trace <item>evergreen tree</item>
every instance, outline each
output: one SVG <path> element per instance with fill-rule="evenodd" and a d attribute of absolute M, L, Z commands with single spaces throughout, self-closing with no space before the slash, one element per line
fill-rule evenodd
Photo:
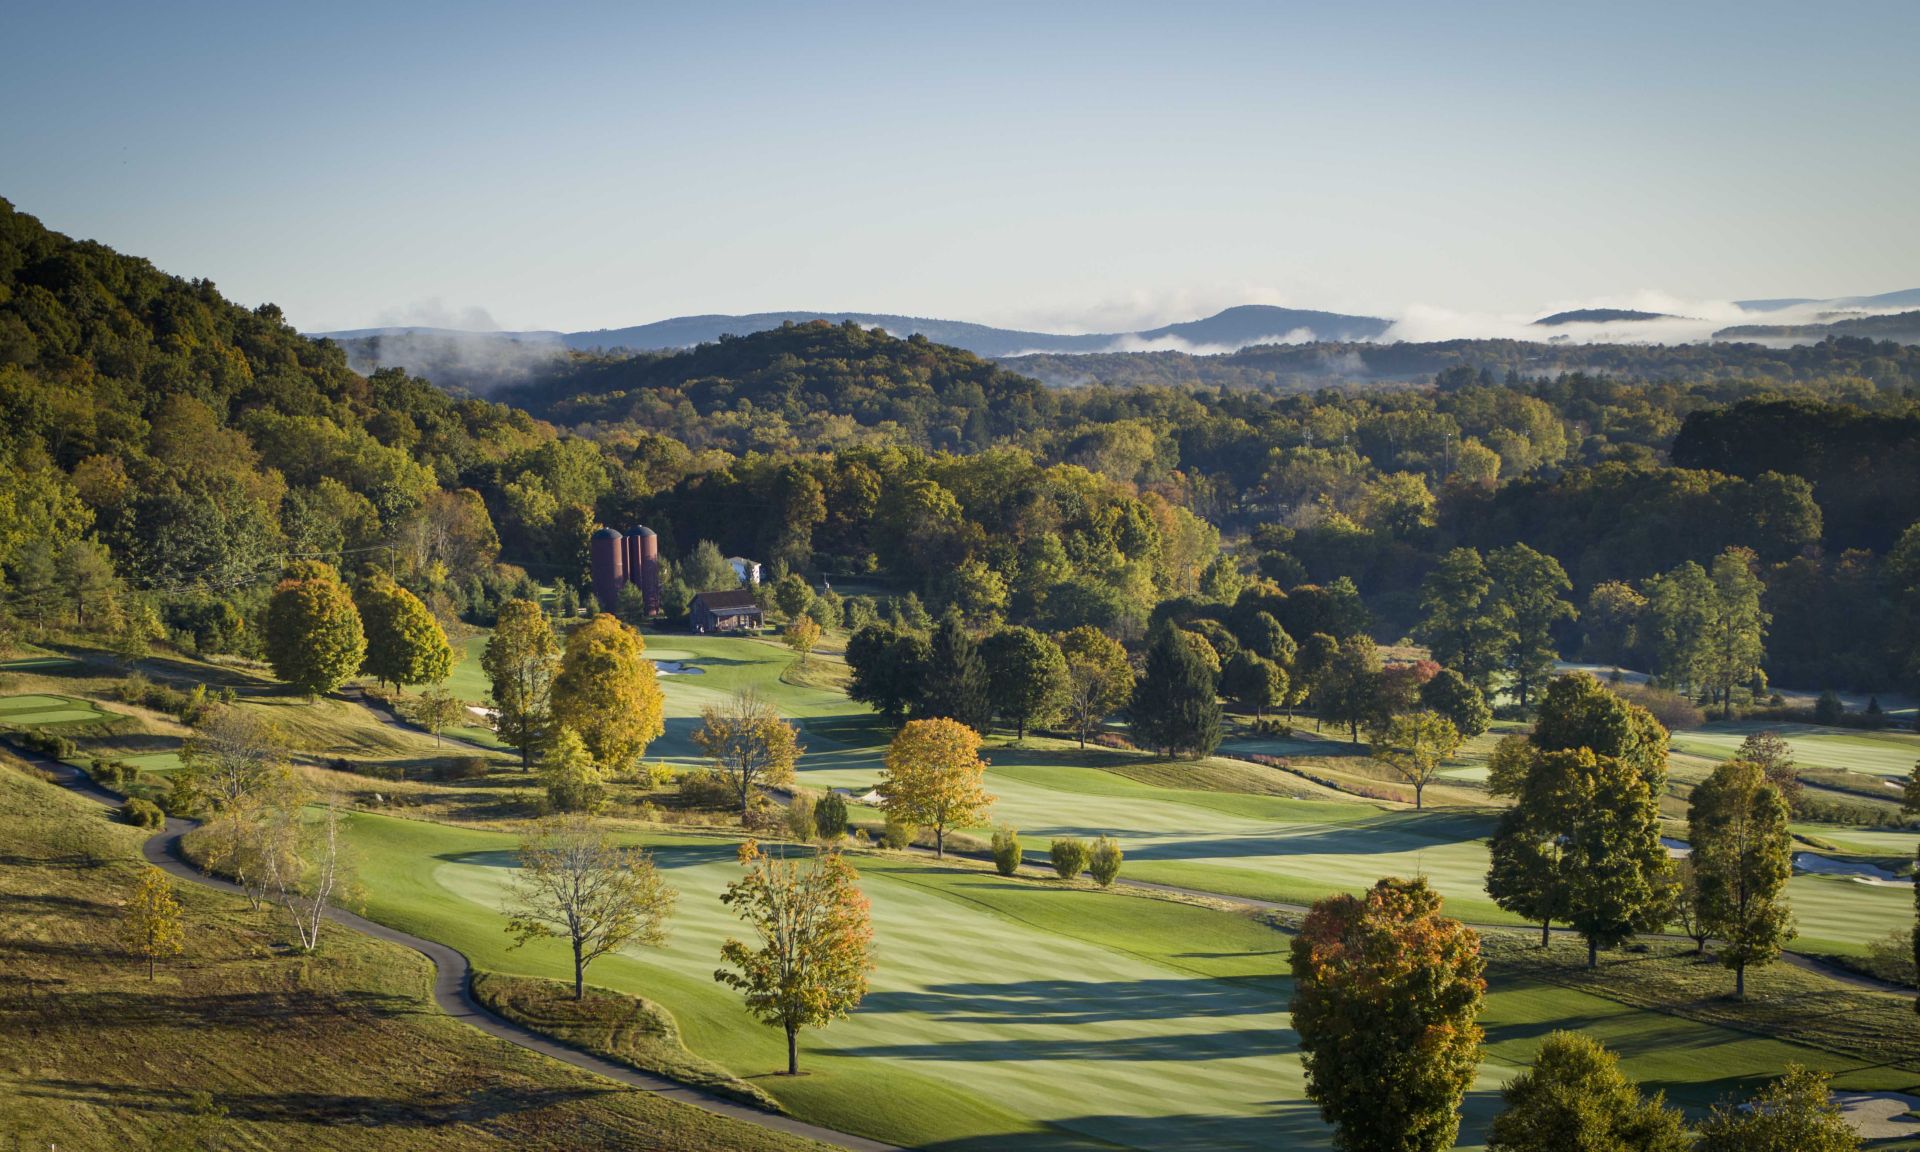
<path fill-rule="evenodd" d="M 1722 763 L 1693 791 L 1689 809 L 1689 836 L 1702 931 L 1721 941 L 1720 960 L 1736 972 L 1735 998 L 1743 998 L 1746 968 L 1772 961 L 1794 934 L 1784 889 L 1791 876 L 1791 840 L 1786 803 L 1758 765 L 1739 761 Z"/>
<path fill-rule="evenodd" d="M 365 633 L 366 649 L 362 670 L 380 681 L 399 686 L 441 682 L 451 673 L 453 653 L 442 627 L 425 605 L 413 594 L 383 574 L 373 576 L 356 600 Z"/>
<path fill-rule="evenodd" d="M 1219 742 L 1221 715 L 1214 676 L 1177 629 L 1164 625 L 1155 635 L 1147 654 L 1144 671 L 1136 682 L 1128 714 L 1138 741 L 1150 747 L 1159 749 L 1170 758 L 1182 750 L 1200 756 L 1210 754 Z"/>
<path fill-rule="evenodd" d="M 330 565 L 303 559 L 290 566 L 269 600 L 266 630 L 267 657 L 278 678 L 310 698 L 329 692 L 354 675 L 362 666 L 366 645 L 360 617 L 352 599 Z"/>
<path fill-rule="evenodd" d="M 992 711 L 987 665 L 956 612 L 950 612 L 942 618 L 929 643 L 924 675 L 914 713 L 919 718 L 952 718 L 983 734 L 990 728 Z"/>

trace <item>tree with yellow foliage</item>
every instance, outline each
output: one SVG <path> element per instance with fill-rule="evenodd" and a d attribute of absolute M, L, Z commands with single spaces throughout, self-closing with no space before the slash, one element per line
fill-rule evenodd
<path fill-rule="evenodd" d="M 634 767 L 648 744 L 664 732 L 664 701 L 653 664 L 644 658 L 645 644 L 638 633 L 609 613 L 603 613 L 575 629 L 567 640 L 560 668 L 551 685 L 551 708 L 553 725 L 574 729 L 602 769 L 615 775 Z"/>
<path fill-rule="evenodd" d="M 903 726 L 890 743 L 885 759 L 885 772 L 877 789 L 885 799 L 888 821 L 934 828 L 937 857 L 943 857 L 944 833 L 950 827 L 969 827 L 984 823 L 995 798 L 983 789 L 985 765 L 978 754 L 982 738 L 973 728 L 948 717 L 912 721 Z"/>
<path fill-rule="evenodd" d="M 155 978 L 157 959 L 179 956 L 183 952 L 184 932 L 181 910 L 174 895 L 171 878 L 159 867 L 149 866 L 143 871 L 137 890 L 124 908 L 123 936 L 131 952 L 148 961 L 150 981 Z"/>

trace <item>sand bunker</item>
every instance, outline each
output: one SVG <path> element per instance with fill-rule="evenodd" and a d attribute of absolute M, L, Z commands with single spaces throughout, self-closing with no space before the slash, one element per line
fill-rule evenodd
<path fill-rule="evenodd" d="M 1920 1104 L 1920 1098 L 1892 1092 L 1865 1093 L 1837 1092 L 1833 1096 L 1847 1122 L 1866 1140 L 1879 1140 L 1920 1135 L 1920 1120 L 1910 1112 Z"/>

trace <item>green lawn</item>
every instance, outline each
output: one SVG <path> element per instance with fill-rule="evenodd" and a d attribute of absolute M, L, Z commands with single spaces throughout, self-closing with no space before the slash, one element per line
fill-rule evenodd
<path fill-rule="evenodd" d="M 1747 735 L 1767 729 L 1778 733 L 1792 748 L 1796 763 L 1803 768 L 1830 768 L 1891 778 L 1906 777 L 1920 760 L 1920 735 L 1906 732 L 1870 731 L 1762 721 L 1715 722 L 1700 729 L 1674 732 L 1670 746 L 1677 751 L 1718 761 L 1732 758 Z"/>
<path fill-rule="evenodd" d="M 1285 934 L 1244 916 L 1121 894 L 1014 881 L 914 860 L 857 857 L 875 917 L 878 966 L 867 1002 L 853 1017 L 804 1038 L 800 1080 L 770 1075 L 784 1060 L 778 1032 L 748 1020 L 735 995 L 712 981 L 719 945 L 737 926 L 716 896 L 737 870 L 728 840 L 661 835 L 644 837 L 680 894 L 667 947 L 610 955 L 589 971 L 593 983 L 653 1000 L 675 1014 L 690 1050 L 750 1079 L 800 1116 L 897 1142 L 951 1148 L 1326 1148 L 1326 1132 L 1303 1098 L 1302 1072 L 1284 1008 L 1289 995 Z M 1694 1108 L 1749 1087 L 1791 1059 L 1845 1073 L 1853 1086 L 1912 1086 L 1915 1075 L 1709 1024 L 1674 1018 L 1551 984 L 1518 980 L 1495 987 L 1488 1006 L 1489 1057 L 1470 1100 L 1467 1147 L 1473 1147 L 1504 1083 L 1552 1027 L 1587 1028 L 1623 1052 L 1629 1070 Z M 374 918 L 455 944 L 488 970 L 564 978 L 566 955 L 551 942 L 511 950 L 500 910 L 514 841 L 507 835 L 361 814 L 351 824 Z"/>
<path fill-rule="evenodd" d="M 24 693 L 0 697 L 0 726 L 19 728 L 45 727 L 78 724 L 88 724 L 114 719 L 118 714 L 107 710 L 92 701 L 74 697 L 41 693 Z"/>

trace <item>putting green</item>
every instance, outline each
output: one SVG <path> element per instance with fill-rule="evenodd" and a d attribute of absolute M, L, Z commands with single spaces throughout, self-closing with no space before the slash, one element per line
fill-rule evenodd
<path fill-rule="evenodd" d="M 116 718 L 117 714 L 106 710 L 89 700 L 46 694 L 20 694 L 0 698 L 0 725 L 16 728 L 26 728 L 100 722 Z"/>

